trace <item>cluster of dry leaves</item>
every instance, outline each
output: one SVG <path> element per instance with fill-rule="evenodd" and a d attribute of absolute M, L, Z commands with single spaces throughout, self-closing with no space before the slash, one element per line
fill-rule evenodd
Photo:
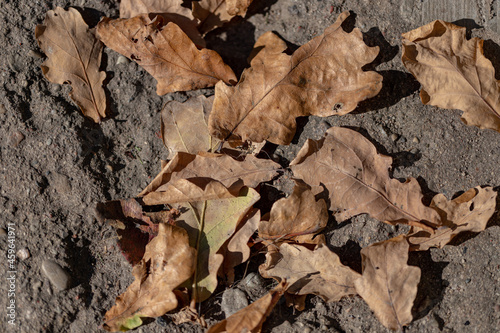
<path fill-rule="evenodd" d="M 389 176 L 392 159 L 377 152 L 375 146 L 360 133 L 347 128 L 331 127 L 320 141 L 308 140 L 289 166 L 295 178 L 295 187 L 292 194 L 273 203 L 270 212 L 263 215 L 253 206 L 259 199 L 259 184 L 274 179 L 282 169 L 276 162 L 255 157 L 266 141 L 278 144 L 289 144 L 296 130 L 296 117 L 343 115 L 355 109 L 359 102 L 377 95 L 382 86 L 382 77 L 374 71 L 363 71 L 362 67 L 377 58 L 378 48 L 365 45 L 360 29 L 345 32 L 342 25 L 350 13 L 342 13 L 334 24 L 290 55 L 283 40 L 269 31 L 259 38 L 248 60 L 250 65 L 238 79 L 217 53 L 204 47 L 203 35 L 237 15 L 244 16 L 251 0 L 211 0 L 193 1 L 193 10 L 181 6 L 182 0 L 121 0 L 119 19 L 102 18 L 95 31 L 89 30 L 77 10 L 57 8 L 47 13 L 44 25 L 37 26 L 36 37 L 48 58 L 41 69 L 48 80 L 59 83 L 69 82 L 73 88 L 71 96 L 86 116 L 98 122 L 106 116 L 106 102 L 102 83 L 106 75 L 99 70 L 103 44 L 137 62 L 158 80 L 157 94 L 215 86 L 215 96 L 190 98 L 186 103 L 170 102 L 162 109 L 161 136 L 172 157 L 163 163 L 160 173 L 136 198 L 98 204 L 98 213 L 117 228 L 121 250 L 133 266 L 134 281 L 106 314 L 104 328 L 110 331 L 123 331 L 140 326 L 144 317 L 157 317 L 176 309 L 176 322 L 194 321 L 204 325 L 203 315 L 196 313 L 195 304 L 209 298 L 218 285 L 218 276 L 231 283 L 234 278 L 234 267 L 250 259 L 251 246 L 266 251 L 266 262 L 260 266 L 260 275 L 279 281 L 275 288 L 259 300 L 210 328 L 207 332 L 259 332 L 265 319 L 281 296 L 298 309 L 304 309 L 306 295 L 315 293 L 331 303 L 346 296 L 359 295 L 365 300 L 383 325 L 396 331 L 412 321 L 411 310 L 420 278 L 420 268 L 407 265 L 408 253 L 445 245 L 461 231 L 483 231 L 495 208 L 496 192 L 490 187 L 476 187 L 451 200 L 438 193 L 428 206 L 422 203 L 422 189 L 413 177 L 403 183 Z M 443 21 L 436 21 L 403 35 L 403 63 L 422 84 L 421 97 L 424 104 L 464 110 L 463 121 L 469 124 L 500 131 L 500 91 L 491 62 L 484 57 L 481 39 L 466 40 L 465 29 Z M 362 273 L 357 272 L 342 264 L 338 256 L 327 247 L 322 230 L 327 224 L 330 213 L 339 223 L 359 214 L 366 214 L 385 223 L 410 225 L 410 233 L 362 248 Z"/>

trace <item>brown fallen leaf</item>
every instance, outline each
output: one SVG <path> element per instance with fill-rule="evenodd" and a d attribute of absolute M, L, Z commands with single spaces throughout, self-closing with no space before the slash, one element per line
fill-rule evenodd
<path fill-rule="evenodd" d="M 319 295 L 328 302 L 338 301 L 345 296 L 357 294 L 354 287 L 354 281 L 362 276 L 348 267 L 341 264 L 339 257 L 325 246 L 320 244 L 314 251 L 312 251 L 303 246 L 294 244 L 282 243 L 277 251 L 271 251 L 266 254 L 266 262 L 259 267 L 260 274 L 265 278 L 274 278 L 280 281 L 286 280 L 288 283 L 287 293 L 294 295 L 303 295 L 312 294 Z"/>
<path fill-rule="evenodd" d="M 227 189 L 222 183 L 206 178 L 196 178 L 184 179 L 176 179 L 166 184 L 156 191 L 148 193 L 143 197 L 143 202 L 147 205 L 154 205 L 171 204 L 183 202 L 225 199 L 233 197 L 238 193 L 242 186 L 243 185 L 239 184 L 233 188 Z"/>
<path fill-rule="evenodd" d="M 193 42 L 181 29 L 178 25 L 172 22 L 167 23 L 163 17 L 158 15 L 151 20 L 148 15 L 141 15 L 133 18 L 112 20 L 108 18 L 103 18 L 97 27 L 97 35 L 108 47 L 135 61 L 148 72 L 158 81 L 157 88 L 157 95 L 163 95 L 170 92 L 191 90 L 209 87 L 222 80 L 228 84 L 237 80 L 230 67 L 223 63 L 222 58 L 214 51 L 206 49 L 198 50 Z M 176 43 L 169 43 L 172 39 Z"/>
<path fill-rule="evenodd" d="M 209 132 L 208 127 L 208 118 L 212 108 L 214 96 L 207 98 L 202 95 L 197 97 L 193 97 L 182 103 L 175 101 L 167 102 L 163 108 L 161 116 L 161 134 L 164 144 L 172 155 L 178 152 L 187 152 L 193 154 L 200 152 L 213 152 L 219 149 L 221 153 L 235 157 L 237 159 L 244 155 L 250 154 L 257 155 L 264 146 L 266 142 L 258 143 L 235 141 L 221 143 L 221 141 L 212 137 Z"/>
<path fill-rule="evenodd" d="M 340 222 L 362 213 L 366 213 L 379 220 L 390 223 L 404 223 L 429 229 L 428 225 L 433 226 L 441 226 L 441 219 L 435 210 L 426 206 L 422 202 L 422 192 L 416 179 L 408 178 L 404 184 L 396 179 L 390 178 L 388 171 L 392 163 L 391 157 L 378 154 L 374 145 L 362 135 L 355 131 L 345 128 L 333 127 L 327 130 L 325 138 L 318 141 L 308 140 L 297 156 L 290 164 L 294 175 L 304 180 L 307 184 L 311 185 L 314 193 L 320 193 L 324 186 L 328 192 L 330 201 L 330 208 L 334 213 L 335 218 Z"/>
<path fill-rule="evenodd" d="M 219 275 L 225 278 L 228 284 L 234 283 L 234 267 L 247 261 L 250 257 L 250 247 L 247 245 L 250 238 L 257 230 L 260 220 L 260 210 L 256 209 L 252 209 L 248 214 L 240 223 L 232 237 L 224 244 L 218 252 L 224 256 L 224 262 L 219 271 Z"/>
<path fill-rule="evenodd" d="M 123 294 L 116 298 L 116 303 L 106 314 L 104 328 L 109 331 L 122 331 L 132 329 L 142 325 L 142 317 L 158 317 L 177 307 L 177 299 L 173 290 L 193 275 L 195 264 L 195 250 L 190 246 L 186 231 L 178 227 L 166 224 L 159 224 L 159 234 L 147 245 L 143 260 L 132 269 L 135 280 Z"/>
<path fill-rule="evenodd" d="M 328 212 L 326 204 L 323 199 L 316 201 L 314 194 L 310 191 L 310 186 L 299 180 L 295 180 L 295 186 L 292 194 L 287 198 L 280 199 L 273 204 L 270 213 L 270 217 L 268 221 L 262 220 L 259 226 L 259 237 L 266 240 L 292 240 L 298 236 L 310 235 L 311 236 L 318 233 L 327 225 L 328 219 Z"/>
<path fill-rule="evenodd" d="M 55 9 L 47 12 L 43 25 L 37 25 L 35 31 L 35 37 L 40 47 L 48 58 L 41 66 L 44 76 L 51 82 L 60 84 L 69 83 L 72 87 L 70 96 L 80 108 L 84 115 L 99 123 L 106 115 L 106 98 L 103 83 L 107 73 L 99 70 L 101 60 L 103 45 L 89 29 L 78 11 L 70 7 L 66 12 L 61 6 Z"/>
<path fill-rule="evenodd" d="M 241 332 L 256 333 L 261 332 L 262 325 L 273 309 L 283 294 L 287 285 L 286 281 L 283 281 L 279 284 L 267 294 L 248 306 L 235 313 L 226 319 L 212 326 L 208 329 L 207 333 L 220 333 L 225 332 L 232 333 Z"/>
<path fill-rule="evenodd" d="M 120 5 L 120 18 L 131 18 L 137 16 L 141 14 L 158 13 L 163 13 L 176 14 L 187 18 L 192 20 L 194 18 L 190 9 L 182 6 L 183 0 L 121 0 Z"/>
<path fill-rule="evenodd" d="M 420 95 L 423 103 L 449 109 L 459 109 L 463 111 L 462 120 L 468 125 L 491 129 L 500 132 L 500 84 L 495 78 L 495 70 L 491 62 L 484 56 L 483 47 L 483 40 L 478 38 L 466 39 L 466 29 L 444 21 L 438 20 L 404 34 L 402 62 L 423 86 Z"/>
<path fill-rule="evenodd" d="M 161 115 L 161 130 L 162 140 L 171 153 L 180 152 L 195 154 L 201 151 L 205 152 L 209 151 L 213 152 L 220 142 L 210 136 L 208 128 L 208 117 L 211 112 L 214 96 L 207 98 L 201 94 L 201 96 L 190 98 L 186 102 L 182 103 L 175 101 L 168 102 L 163 108 Z"/>
<path fill-rule="evenodd" d="M 165 165 L 161 171 L 153 180 L 138 196 L 143 196 L 151 192 L 162 192 L 162 186 L 168 186 L 168 182 L 178 179 L 201 178 L 208 178 L 216 180 L 222 183 L 225 187 L 229 188 L 237 182 L 242 181 L 242 185 L 254 188 L 260 183 L 266 181 L 271 180 L 277 173 L 281 166 L 271 160 L 259 159 L 252 155 L 247 155 L 243 161 L 238 161 L 227 155 L 215 154 L 208 153 L 196 155 L 178 152 L 169 163 Z"/>
<path fill-rule="evenodd" d="M 227 11 L 230 15 L 234 15 L 245 16 L 248 9 L 253 0 L 226 0 L 226 3 Z"/>
<path fill-rule="evenodd" d="M 496 205 L 496 200 L 497 194 L 492 187 L 478 187 L 470 189 L 453 200 L 449 200 L 442 194 L 437 194 L 433 199 L 430 206 L 438 211 L 442 218 L 443 225 L 432 233 L 422 230 L 417 227 L 412 227 L 412 229 L 407 237 L 410 244 L 411 250 L 427 250 L 432 247 L 436 247 L 441 248 L 452 240 L 458 234 L 465 231 L 478 232 L 483 231 L 486 227 L 488 221 L 494 213 Z"/>
<path fill-rule="evenodd" d="M 230 21 L 235 15 L 244 16 L 252 0 L 201 0 L 201 1 L 192 1 L 192 10 L 194 17 L 200 20 L 198 28 L 200 32 L 204 34 L 216 28 L 221 26 L 225 23 Z"/>
<path fill-rule="evenodd" d="M 400 330 L 412 321 L 411 309 L 417 293 L 417 286 L 420 280 L 421 272 L 419 268 L 407 265 L 409 246 L 403 234 L 392 239 L 373 244 L 361 250 L 363 271 L 362 277 L 354 282 L 357 293 L 363 298 L 383 325 L 393 330 Z"/>
<path fill-rule="evenodd" d="M 271 52 L 265 52 L 266 57 L 255 57 L 252 61 L 252 66 L 244 71 L 237 86 L 231 87 L 221 82 L 216 84 L 214 105 L 209 120 L 210 133 L 215 137 L 224 140 L 247 140 L 258 142 L 265 140 L 278 144 L 290 144 L 296 129 L 296 117 L 312 115 L 321 116 L 341 115 L 351 112 L 359 102 L 378 94 L 382 85 L 382 77 L 374 71 L 364 72 L 361 68 L 375 59 L 378 53 L 378 47 L 368 47 L 363 41 L 360 29 L 355 29 L 350 33 L 346 33 L 341 26 L 348 16 L 349 12 L 343 12 L 335 23 L 325 30 L 324 34 L 316 37 L 298 49 L 290 56 L 273 47 Z"/>

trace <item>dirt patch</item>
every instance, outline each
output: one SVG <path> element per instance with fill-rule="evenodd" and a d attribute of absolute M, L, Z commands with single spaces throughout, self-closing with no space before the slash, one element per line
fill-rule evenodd
<path fill-rule="evenodd" d="M 169 155 L 156 134 L 160 129 L 160 108 L 168 100 L 184 101 L 191 96 L 213 94 L 213 89 L 157 96 L 154 79 L 134 63 L 125 61 L 106 47 L 103 66 L 109 80 L 107 87 L 113 117 L 99 125 L 84 118 L 68 96 L 69 87 L 49 83 L 43 76 L 40 68 L 43 58 L 34 39 L 34 27 L 43 21 L 46 12 L 56 6 L 75 6 L 92 27 L 101 16 L 118 17 L 117 1 L 21 1 L 5 0 L 0 3 L 0 130 L 0 227 L 14 226 L 16 233 L 16 249 L 28 249 L 29 257 L 16 263 L 16 327 L 1 322 L 9 330 L 23 332 L 98 332 L 104 314 L 132 280 L 130 266 L 116 248 L 116 235 L 112 228 L 97 222 L 94 213 L 95 202 L 136 196 L 160 169 L 160 161 Z M 426 192 L 427 200 L 435 193 L 443 193 L 448 197 L 478 185 L 500 186 L 500 133 L 464 125 L 460 120 L 460 112 L 422 105 L 418 96 L 419 84 L 402 67 L 400 34 L 421 25 L 430 1 L 357 0 L 349 1 L 283 0 L 255 1 L 246 19 L 236 19 L 227 26 L 209 33 L 206 41 L 239 75 L 246 66 L 246 59 L 256 39 L 267 30 L 276 31 L 293 49 L 319 34 L 335 21 L 340 11 L 351 10 L 355 15 L 354 24 L 362 30 L 367 45 L 380 47 L 380 55 L 369 68 L 377 70 L 384 78 L 384 87 L 378 96 L 361 104 L 354 113 L 339 117 L 298 119 L 299 130 L 291 146 L 271 146 L 266 151 L 286 167 L 307 138 L 319 139 L 329 126 L 346 126 L 357 129 L 372 141 L 380 152 L 394 157 L 393 176 L 397 178 L 416 177 Z M 443 249 L 411 254 L 410 263 L 422 268 L 422 278 L 414 308 L 414 320 L 407 332 L 494 332 L 500 325 L 500 217 L 496 212 L 487 230 L 478 235 L 461 236 Z M 381 332 L 385 330 L 358 296 L 329 304 L 317 297 L 309 296 L 305 312 L 297 312 L 280 302 L 264 327 L 265 332 Z M 360 272 L 361 266 L 359 252 L 362 247 L 404 232 L 404 228 L 384 225 L 363 215 L 341 225 L 332 220 L 326 233 L 329 246 L 344 262 Z M 485 53 L 500 73 L 500 36 L 493 31 L 495 15 L 481 9 L 484 1 L 475 0 L 473 17 L 447 13 L 446 19 L 459 20 L 470 29 L 471 35 L 485 39 Z M 256 256 L 249 265 L 238 270 L 239 287 L 251 302 L 263 293 L 254 290 L 269 289 L 273 281 L 265 280 L 250 288 L 245 276 L 255 271 L 263 258 Z M 44 260 L 53 260 L 70 276 L 71 288 L 61 291 L 52 285 L 41 270 Z M 139 332 L 199 332 L 202 328 L 186 324 L 175 327 L 166 316 L 140 328 Z M 289 173 L 263 187 L 262 200 L 273 200 L 290 192 Z M 222 286 L 210 300 L 200 305 L 209 322 L 222 319 Z M 5 259 L 0 273 L 1 317 L 7 318 L 8 269 Z M 0 235 L 0 250 L 6 254 L 8 244 L 6 235 Z"/>

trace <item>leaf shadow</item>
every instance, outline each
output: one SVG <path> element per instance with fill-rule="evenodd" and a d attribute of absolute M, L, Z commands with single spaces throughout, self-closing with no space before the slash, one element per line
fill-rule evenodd
<path fill-rule="evenodd" d="M 269 11 L 271 6 L 275 4 L 278 0 L 254 0 L 250 5 L 248 8 L 245 18 L 247 18 L 257 14 L 264 14 Z"/>
<path fill-rule="evenodd" d="M 500 80 L 500 46 L 494 42 L 490 39 L 484 41 L 483 46 L 484 54 L 487 59 L 491 61 L 493 66 L 495 69 L 495 78 L 496 80 Z"/>
<path fill-rule="evenodd" d="M 248 65 L 247 58 L 250 54 L 255 43 L 254 33 L 255 31 L 255 26 L 251 23 L 241 18 L 237 17 L 222 27 L 209 32 L 205 37 L 207 48 L 214 50 L 222 57 L 223 61 L 233 69 L 237 77 L 240 77 L 242 72 Z"/>
<path fill-rule="evenodd" d="M 395 105 L 402 99 L 416 92 L 420 87 L 419 82 L 410 74 L 405 72 L 394 70 L 385 70 L 376 72 L 383 77 L 383 83 L 382 88 L 379 93 L 374 97 L 360 102 L 355 110 L 350 113 L 352 114 L 359 114 L 389 107 Z"/>
<path fill-rule="evenodd" d="M 349 267 L 359 273 L 363 272 L 362 271 L 362 262 L 360 253 L 361 249 L 360 244 L 352 240 L 348 240 L 343 246 L 337 247 L 329 245 L 329 249 L 339 256 L 341 263 Z M 338 225 L 336 229 L 339 229 L 350 223 L 350 219 Z M 335 236 L 333 233 L 331 237 Z"/>
<path fill-rule="evenodd" d="M 448 283 L 442 279 L 443 269 L 450 263 L 446 262 L 433 262 L 430 251 L 421 251 L 417 252 L 409 252 L 408 266 L 418 266 L 421 270 L 421 278 L 418 287 L 417 295 L 413 304 L 412 313 L 414 321 L 424 317 L 438 304 L 440 304 L 443 298 L 445 289 Z"/>
<path fill-rule="evenodd" d="M 465 27 L 466 29 L 466 38 L 469 39 L 471 38 L 471 34 L 473 29 L 476 29 L 483 28 L 482 26 L 477 24 L 473 19 L 468 18 L 464 18 L 451 22 L 454 24 L 458 26 Z"/>
<path fill-rule="evenodd" d="M 419 89 L 420 85 L 416 79 L 410 74 L 405 72 L 393 70 L 376 71 L 382 76 L 383 80 L 382 88 L 378 95 L 370 99 L 360 102 L 352 114 L 357 114 L 380 109 L 394 105 L 403 98 L 410 95 Z M 374 27 L 363 33 L 363 40 L 365 44 L 371 47 L 379 47 L 379 53 L 373 62 L 364 66 L 362 70 L 369 71 L 375 71 L 376 67 L 383 63 L 389 62 L 397 56 L 399 52 L 399 48 L 397 45 L 393 46 L 387 41 L 378 27 Z"/>
<path fill-rule="evenodd" d="M 420 186 L 423 194 L 422 202 L 427 206 L 429 205 L 432 199 L 437 193 L 430 189 L 427 182 L 423 177 L 419 176 L 416 179 Z"/>
<path fill-rule="evenodd" d="M 82 286 L 84 293 L 80 296 L 87 307 L 91 305 L 92 300 L 94 296 L 93 289 L 91 285 L 91 279 L 94 273 L 94 268 L 96 263 L 96 259 L 91 253 L 89 247 L 91 244 L 90 240 L 86 239 L 82 239 L 83 245 L 80 246 L 75 243 L 75 239 L 68 235 L 64 240 L 65 245 L 65 251 L 68 257 L 67 261 L 70 267 L 70 271 L 72 272 L 72 278 L 71 287 Z"/>
<path fill-rule="evenodd" d="M 495 212 L 491 219 L 489 221 L 487 225 L 487 228 L 493 226 L 500 226 L 500 186 L 498 186 L 493 188 L 497 193 L 496 203 L 496 207 Z"/>
<path fill-rule="evenodd" d="M 396 104 L 403 98 L 412 94 L 419 89 L 420 85 L 416 79 L 410 74 L 405 72 L 394 70 L 383 70 L 377 72 L 382 76 L 383 80 L 382 88 L 378 95 L 370 99 L 360 102 L 358 106 L 352 113 L 357 114 L 388 107 Z M 363 34 L 363 40 L 369 47 L 379 47 L 379 53 L 373 62 L 364 66 L 363 68 L 366 72 L 370 70 L 374 71 L 377 66 L 383 63 L 391 61 L 399 52 L 399 46 L 393 46 L 387 41 L 378 27 L 374 27 Z"/>
<path fill-rule="evenodd" d="M 100 11 L 93 8 L 76 6 L 72 6 L 72 8 L 76 9 L 81 15 L 86 24 L 88 25 L 90 29 L 94 28 L 99 22 L 101 18 L 101 17 L 106 16 L 105 13 Z"/>
<path fill-rule="evenodd" d="M 89 170 L 94 178 L 102 183 L 103 192 L 107 200 L 111 198 L 109 191 L 111 187 L 111 182 L 106 172 L 106 164 L 109 164 L 115 172 L 121 169 L 125 166 L 119 162 L 111 162 L 112 158 L 113 144 L 111 140 L 105 136 L 101 126 L 86 118 L 83 124 L 84 125 L 75 127 L 78 139 L 81 146 L 75 159 L 75 162 L 78 162 Z M 104 158 L 93 158 L 100 154 L 102 154 Z"/>

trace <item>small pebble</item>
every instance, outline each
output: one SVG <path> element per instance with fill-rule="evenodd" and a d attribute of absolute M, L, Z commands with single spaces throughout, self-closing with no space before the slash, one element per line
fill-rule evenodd
<path fill-rule="evenodd" d="M 70 288 L 71 284 L 71 278 L 67 271 L 60 266 L 60 265 L 55 262 L 51 260 L 44 260 L 42 264 L 41 271 L 58 290 L 65 290 Z"/>
<path fill-rule="evenodd" d="M 412 142 L 417 143 L 421 142 L 420 141 L 417 137 L 413 137 Z"/>
<path fill-rule="evenodd" d="M 394 133 L 390 135 L 390 137 L 392 141 L 396 141 L 398 139 L 398 135 Z"/>
<path fill-rule="evenodd" d="M 0 228 L 0 237 L 6 236 L 7 235 L 7 231 L 3 228 Z"/>
<path fill-rule="evenodd" d="M 238 311 L 248 306 L 248 301 L 244 292 L 236 288 L 231 289 L 227 289 L 222 295 L 221 308 L 227 318 Z"/>
<path fill-rule="evenodd" d="M 264 281 L 259 274 L 255 273 L 256 272 L 251 272 L 246 276 L 242 282 L 242 284 L 246 290 L 250 292 L 255 291 L 259 291 L 263 289 L 264 287 Z"/>
<path fill-rule="evenodd" d="M 108 171 L 113 172 L 113 167 L 111 165 L 107 164 L 106 163 L 105 167 Z"/>
<path fill-rule="evenodd" d="M 66 194 L 70 192 L 71 192 L 72 188 L 70 180 L 67 176 L 56 172 L 51 175 L 51 176 L 49 180 L 50 186 L 54 188 L 59 194 Z"/>
<path fill-rule="evenodd" d="M 16 254 L 19 259 L 23 261 L 29 258 L 30 257 L 30 253 L 28 249 L 26 248 L 21 248 L 23 249 L 18 250 Z"/>
<path fill-rule="evenodd" d="M 126 57 L 121 55 L 117 58 L 116 65 L 127 64 L 131 61 Z"/>
<path fill-rule="evenodd" d="M 20 131 L 16 131 L 12 133 L 10 137 L 10 143 L 11 147 L 17 147 L 25 138 L 25 137 Z"/>
<path fill-rule="evenodd" d="M 46 145 L 48 146 L 52 144 L 52 139 L 50 138 L 46 140 Z"/>
<path fill-rule="evenodd" d="M 41 52 L 34 50 L 30 50 L 29 53 L 30 56 L 34 58 L 43 58 L 44 56 Z"/>

